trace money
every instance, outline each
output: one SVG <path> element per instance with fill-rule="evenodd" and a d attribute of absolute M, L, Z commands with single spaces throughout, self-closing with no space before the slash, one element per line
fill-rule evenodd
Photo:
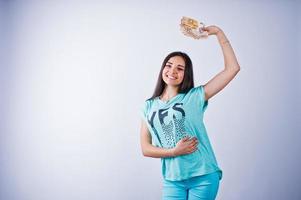
<path fill-rule="evenodd" d="M 207 38 L 208 36 L 208 32 L 203 30 L 203 29 L 205 26 L 205 24 L 194 19 L 189 17 L 183 16 L 181 20 L 180 26 L 180 30 L 181 30 L 183 34 L 189 37 L 191 37 L 195 39 Z"/>

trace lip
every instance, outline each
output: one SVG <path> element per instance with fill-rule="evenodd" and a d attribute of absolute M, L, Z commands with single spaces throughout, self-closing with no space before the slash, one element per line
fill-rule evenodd
<path fill-rule="evenodd" d="M 167 75 L 165 76 L 171 80 L 176 80 L 177 78 L 173 76 L 172 76 Z"/>

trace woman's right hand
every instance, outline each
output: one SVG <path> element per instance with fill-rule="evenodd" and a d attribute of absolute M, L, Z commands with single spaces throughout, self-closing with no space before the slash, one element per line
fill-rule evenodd
<path fill-rule="evenodd" d="M 208 35 L 216 35 L 223 30 L 220 30 L 222 29 L 217 26 L 213 25 L 212 25 L 211 26 L 201 27 L 200 29 L 204 31 L 207 31 L 208 33 Z"/>
<path fill-rule="evenodd" d="M 192 153 L 198 149 L 197 147 L 198 145 L 198 141 L 196 137 L 188 138 L 190 137 L 185 137 L 181 139 L 172 150 L 173 150 L 173 155 L 176 156 L 187 154 L 188 154 Z"/>

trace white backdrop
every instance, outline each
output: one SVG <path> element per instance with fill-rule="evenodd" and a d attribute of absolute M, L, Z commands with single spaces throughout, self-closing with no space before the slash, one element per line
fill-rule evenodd
<path fill-rule="evenodd" d="M 216 25 L 222 28 L 231 42 L 241 67 L 237 77 L 222 91 L 211 99 L 205 115 L 205 124 L 220 167 L 224 172 L 217 199 L 232 200 L 300 199 L 300 153 L 300 97 L 300 27 L 300 4 L 296 1 L 159 1 L 155 2 L 139 1 L 56 1 L 1 1 L 1 79 L 1 83 L 0 188 L 0 199 L 11 200 L 72 200 L 125 199 L 150 200 L 161 199 L 161 160 L 143 157 L 140 148 L 140 110 L 144 100 L 152 95 L 163 58 L 170 52 L 178 50 L 186 52 L 193 60 L 196 85 L 204 84 L 224 68 L 222 52 L 215 36 L 202 40 L 194 40 L 183 35 L 178 28 L 181 16 L 188 16 L 201 20 L 207 25 Z"/>

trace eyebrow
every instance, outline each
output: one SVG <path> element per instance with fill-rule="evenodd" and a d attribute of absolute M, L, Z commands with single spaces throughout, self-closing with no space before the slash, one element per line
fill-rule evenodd
<path fill-rule="evenodd" d="M 184 68 L 186 68 L 182 65 L 177 65 Z M 174 64 L 168 61 L 167 63 L 172 64 Z"/>

